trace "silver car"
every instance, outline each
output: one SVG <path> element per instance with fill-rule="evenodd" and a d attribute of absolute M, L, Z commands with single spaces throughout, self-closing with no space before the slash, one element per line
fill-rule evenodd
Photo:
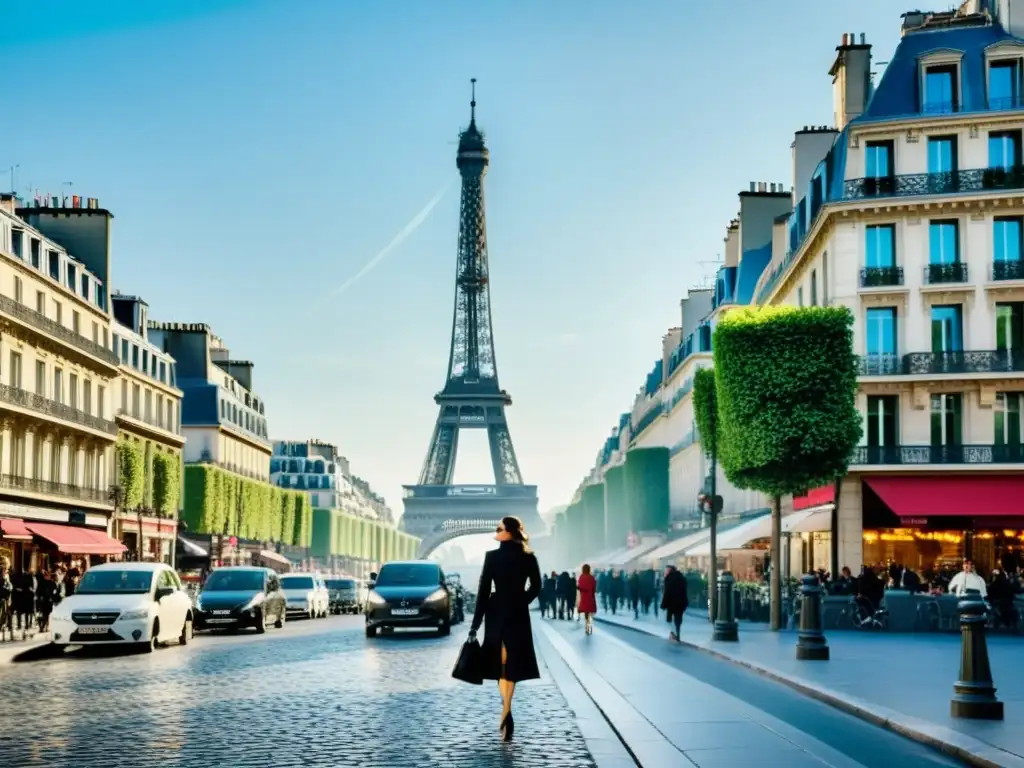
<path fill-rule="evenodd" d="M 329 614 L 329 597 L 327 588 L 320 573 L 293 573 L 283 574 L 280 578 L 280 585 L 287 602 L 287 613 L 289 617 L 305 616 L 309 618 L 326 618 Z"/>

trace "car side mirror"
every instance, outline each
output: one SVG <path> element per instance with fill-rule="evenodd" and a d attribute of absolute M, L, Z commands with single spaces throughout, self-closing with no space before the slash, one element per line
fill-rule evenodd
<path fill-rule="evenodd" d="M 369 575 L 368 580 L 371 582 L 375 582 L 377 579 L 378 574 L 375 572 L 371 572 Z"/>
<path fill-rule="evenodd" d="M 173 587 L 161 586 L 163 587 L 158 587 L 155 593 L 155 600 L 158 601 L 174 593 L 175 591 Z"/>

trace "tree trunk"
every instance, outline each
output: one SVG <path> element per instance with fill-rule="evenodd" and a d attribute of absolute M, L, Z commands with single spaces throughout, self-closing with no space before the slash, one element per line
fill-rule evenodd
<path fill-rule="evenodd" d="M 782 620 L 782 582 L 781 539 L 782 519 L 781 508 L 781 496 L 774 496 L 771 516 L 772 520 L 770 554 L 771 559 L 770 582 L 770 627 L 771 631 L 777 631 L 781 628 Z"/>
<path fill-rule="evenodd" d="M 831 531 L 830 546 L 830 574 L 832 579 L 837 579 L 841 566 L 839 560 L 839 516 L 841 488 L 843 480 L 842 475 L 836 478 L 835 485 L 833 509 L 831 513 L 830 527 Z"/>
<path fill-rule="evenodd" d="M 710 497 L 711 502 L 710 523 L 710 564 L 708 574 L 709 606 L 709 621 L 714 622 L 717 616 L 717 604 L 718 600 L 717 589 L 717 528 L 718 516 L 715 506 L 717 487 L 717 458 L 716 453 L 712 453 L 711 460 L 711 468 Z"/>

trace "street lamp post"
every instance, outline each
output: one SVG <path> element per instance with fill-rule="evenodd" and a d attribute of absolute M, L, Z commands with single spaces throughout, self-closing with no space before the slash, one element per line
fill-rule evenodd
<path fill-rule="evenodd" d="M 124 500 L 124 490 L 122 486 L 118 484 L 113 484 L 109 486 L 108 493 L 108 499 L 114 508 L 114 517 L 116 520 L 118 512 L 122 505 Z M 139 534 L 141 537 L 141 528 Z"/>

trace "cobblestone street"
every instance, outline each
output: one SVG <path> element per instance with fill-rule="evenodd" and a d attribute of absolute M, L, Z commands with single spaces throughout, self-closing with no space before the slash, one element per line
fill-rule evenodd
<path fill-rule="evenodd" d="M 448 768 L 589 768 L 595 765 L 567 703 L 543 666 L 543 680 L 521 685 L 516 695 L 516 739 L 510 744 L 500 743 L 497 727 L 500 700 L 493 684 L 476 687 L 455 682 L 449 675 L 465 632 L 459 626 L 449 638 L 401 635 L 370 640 L 364 637 L 361 617 L 348 617 L 314 622 L 290 622 L 284 630 L 264 636 L 199 636 L 188 648 L 168 647 L 152 655 L 82 656 L 7 665 L 2 672 L 8 715 L 0 720 L 0 765 L 22 768 L 105 768 L 144 766 L 198 768 L 212 765 L 347 768 L 444 766 Z"/>

